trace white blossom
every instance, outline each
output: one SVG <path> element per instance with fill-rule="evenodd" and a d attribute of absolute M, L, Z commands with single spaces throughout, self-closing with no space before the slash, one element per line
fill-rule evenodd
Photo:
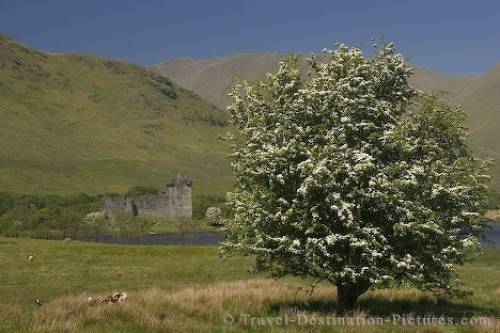
<path fill-rule="evenodd" d="M 280 274 L 292 273 L 327 280 L 338 286 L 356 285 L 365 288 L 393 283 L 412 283 L 417 287 L 450 289 L 455 265 L 462 263 L 465 256 L 478 247 L 478 239 L 484 230 L 481 218 L 489 180 L 485 163 L 475 158 L 467 148 L 466 133 L 462 123 L 463 111 L 448 105 L 434 96 L 426 95 L 411 88 L 407 82 L 413 70 L 395 50 L 392 44 L 378 48 L 373 56 L 368 58 L 358 49 L 340 44 L 335 50 L 326 50 L 329 59 L 324 63 L 316 63 L 309 78 L 302 77 L 297 58 L 290 57 L 283 60 L 278 71 L 259 83 L 242 82 L 236 86 L 229 111 L 239 134 L 233 141 L 231 160 L 237 187 L 228 197 L 228 207 L 233 214 L 226 222 L 228 235 L 220 250 L 255 255 L 259 267 Z"/>

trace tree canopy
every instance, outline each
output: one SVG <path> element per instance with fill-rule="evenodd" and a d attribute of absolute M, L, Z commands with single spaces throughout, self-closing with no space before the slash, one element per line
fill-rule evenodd
<path fill-rule="evenodd" d="M 320 63 L 313 56 L 310 60 L 311 72 L 305 76 L 295 55 L 284 58 L 277 72 L 258 82 L 239 81 L 232 94 L 233 102 L 229 109 L 233 123 L 240 132 L 233 138 L 232 165 L 237 187 L 227 197 L 232 216 L 227 222 L 228 235 L 221 248 L 221 252 L 256 256 L 256 269 L 270 271 L 279 276 L 290 274 L 328 281 L 337 286 L 339 313 L 351 309 L 359 296 L 370 288 L 410 284 L 425 289 L 453 292 L 457 284 L 454 266 L 464 263 L 467 255 L 479 249 L 479 239 L 484 233 L 485 226 L 482 219 L 489 179 L 486 162 L 476 158 L 468 147 L 463 111 L 442 101 L 438 96 L 425 94 L 410 87 L 408 83 L 412 68 L 391 44 L 385 44 L 368 57 L 359 49 L 340 45 L 334 50 L 327 50 L 328 61 Z"/>

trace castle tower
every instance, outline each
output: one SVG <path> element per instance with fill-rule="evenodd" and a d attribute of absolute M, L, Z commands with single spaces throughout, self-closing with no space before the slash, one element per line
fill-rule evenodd
<path fill-rule="evenodd" d="M 125 202 L 125 211 L 129 214 L 135 216 L 139 215 L 138 214 L 138 210 L 134 200 L 126 199 Z"/>
<path fill-rule="evenodd" d="M 192 185 L 192 181 L 177 173 L 176 177 L 162 189 L 161 194 L 168 196 L 169 203 L 171 207 L 173 217 L 177 217 L 192 218 L 192 193 L 191 189 Z"/>

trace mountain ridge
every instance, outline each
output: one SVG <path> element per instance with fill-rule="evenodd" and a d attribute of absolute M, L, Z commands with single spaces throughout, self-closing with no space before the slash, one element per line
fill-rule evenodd
<path fill-rule="evenodd" d="M 469 129 L 471 145 L 481 157 L 491 157 L 499 162 L 492 167 L 492 172 L 494 176 L 494 189 L 500 191 L 500 139 L 500 62 L 481 75 L 471 76 L 454 76 L 442 74 L 426 67 L 414 66 L 414 74 L 410 79 L 410 84 L 416 88 L 430 92 L 447 92 L 443 97 L 452 103 L 461 105 L 468 116 L 467 125 Z M 218 58 L 200 60 L 192 59 L 184 59 L 181 63 L 171 60 L 151 67 L 155 72 L 167 76 L 178 84 L 192 90 L 208 101 L 224 109 L 229 100 L 227 93 L 237 77 L 253 80 L 263 78 L 266 72 L 271 72 L 277 70 L 280 59 L 286 54 L 271 53 L 257 54 L 231 55 Z M 301 61 L 304 65 L 306 55 L 301 55 Z"/>
<path fill-rule="evenodd" d="M 273 52 L 265 52 L 263 53 L 238 53 L 212 58 L 198 59 L 190 57 L 175 58 L 150 66 L 151 69 L 158 73 L 168 76 L 180 85 L 188 88 L 192 86 L 193 74 L 203 75 L 207 68 L 221 67 L 230 63 L 238 62 L 238 66 L 245 61 L 251 60 L 251 63 L 238 68 L 238 70 L 230 74 L 234 76 L 241 76 L 245 71 L 245 67 L 248 67 L 257 60 L 262 61 L 266 58 L 274 63 L 268 64 L 261 64 L 261 67 L 268 67 L 277 70 L 279 61 L 288 54 Z M 448 93 L 452 93 L 461 88 L 459 86 L 466 82 L 482 77 L 491 73 L 500 73 L 500 62 L 499 62 L 484 73 L 472 76 L 443 74 L 428 67 L 419 65 L 414 65 L 415 74 L 410 81 L 414 86 L 420 89 L 421 87 L 427 90 L 435 88 L 446 88 Z M 262 78 L 263 73 L 258 70 L 253 69 L 251 75 L 257 79 Z M 299 54 L 304 64 L 306 59 L 310 55 L 294 53 L 290 54 Z M 225 103 L 217 103 L 218 107 L 223 107 Z M 324 54 L 315 55 L 315 56 L 325 58 Z M 201 96 L 203 98 L 210 99 L 210 96 Z"/>

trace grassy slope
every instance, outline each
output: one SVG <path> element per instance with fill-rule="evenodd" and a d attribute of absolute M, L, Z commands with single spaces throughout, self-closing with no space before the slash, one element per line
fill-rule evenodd
<path fill-rule="evenodd" d="M 194 179 L 194 195 L 224 194 L 231 184 L 231 178 L 226 149 L 216 137 L 227 132 L 226 128 L 213 125 L 214 121 L 224 120 L 224 114 L 192 93 L 173 84 L 168 80 L 138 66 L 92 56 L 73 54 L 50 55 L 23 46 L 5 37 L 0 36 L 0 189 L 28 193 L 59 193 L 124 191 L 132 185 L 139 184 L 159 187 L 167 182 L 179 171 Z"/>
<path fill-rule="evenodd" d="M 498 144 L 500 141 L 500 64 L 484 74 L 476 77 L 471 77 L 459 78 L 449 77 L 435 73 L 430 74 L 417 72 L 413 80 L 413 84 L 419 88 L 425 90 L 442 90 L 450 93 L 447 97 L 451 102 L 461 105 L 468 115 L 467 124 L 469 128 L 470 136 L 470 142 L 477 153 L 482 157 L 492 158 L 496 163 L 492 166 L 493 183 L 496 191 L 500 193 L 500 145 Z M 433 84 L 428 85 L 424 78 L 432 77 L 436 78 Z"/>
<path fill-rule="evenodd" d="M 253 80 L 260 79 L 267 73 L 277 70 L 279 62 L 283 56 L 282 54 L 272 53 L 267 54 L 243 54 L 208 60 L 196 60 L 188 58 L 174 60 L 166 63 L 153 66 L 154 70 L 163 75 L 170 76 L 177 83 L 189 89 L 198 93 L 204 99 L 224 109 L 230 101 L 228 94 L 237 77 Z"/>
<path fill-rule="evenodd" d="M 428 91 L 445 91 L 449 93 L 447 98 L 454 103 L 461 104 L 469 116 L 468 120 L 471 136 L 471 144 L 481 156 L 488 156 L 498 161 L 493 170 L 495 189 L 500 192 L 500 127 L 500 65 L 483 75 L 475 77 L 451 77 L 420 67 L 415 67 L 415 74 L 411 80 L 411 84 L 416 87 Z M 253 80 L 262 78 L 268 72 L 276 70 L 279 62 L 283 55 L 277 54 L 244 54 L 206 60 L 182 59 L 175 60 L 153 66 L 154 71 L 169 77 L 177 83 L 195 92 L 205 99 L 223 108 L 230 102 L 227 94 L 236 77 L 241 77 Z"/>
<path fill-rule="evenodd" d="M 251 261 L 247 258 L 219 259 L 215 247 L 127 246 L 5 238 L 0 238 L 0 333 L 3 325 L 13 325 L 6 332 L 31 331 L 24 326 L 50 327 L 47 331 L 70 332 L 142 332 L 146 331 L 169 332 L 174 328 L 178 331 L 220 331 L 225 327 L 222 323 L 223 313 L 250 313 L 255 316 L 276 316 L 293 307 L 310 314 L 330 315 L 335 305 L 334 289 L 327 285 L 320 285 L 311 298 L 301 287 L 307 287 L 302 282 L 292 279 L 274 282 L 246 273 Z M 493 250 L 459 270 L 460 276 L 475 292 L 472 298 L 438 302 L 433 296 L 408 289 L 402 289 L 370 292 L 361 299 L 362 311 L 370 315 L 388 317 L 392 313 L 404 314 L 411 311 L 417 315 L 430 314 L 456 317 L 478 315 L 500 318 L 500 282 L 497 277 L 500 272 L 500 250 Z M 126 306 L 103 306 L 87 302 L 88 295 L 102 299 L 105 294 L 117 290 L 125 290 L 131 295 Z M 38 297 L 48 303 L 35 312 L 32 301 Z M 453 332 L 455 328 L 442 328 L 425 332 Z M 269 326 L 250 329 L 250 331 L 270 332 Z M 305 327 L 291 327 L 287 331 L 312 331 Z M 236 332 L 246 327 L 235 325 L 228 330 Z M 379 332 L 393 332 L 389 326 L 375 330 Z M 37 258 L 30 263 L 27 259 L 31 253 Z M 226 283 L 250 279 L 255 282 Z M 410 327 L 404 332 L 422 332 Z M 355 332 L 372 332 L 367 328 Z M 467 327 L 460 332 L 472 332 Z M 155 291 L 144 291 L 152 288 L 160 288 Z"/>

